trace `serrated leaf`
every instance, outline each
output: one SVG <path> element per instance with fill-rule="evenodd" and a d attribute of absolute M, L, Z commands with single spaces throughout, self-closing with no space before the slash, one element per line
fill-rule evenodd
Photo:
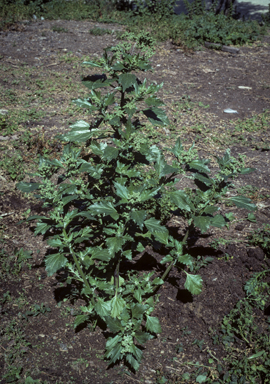
<path fill-rule="evenodd" d="M 147 212 L 144 210 L 137 211 L 133 210 L 130 215 L 131 219 L 142 229 L 143 227 L 144 221 L 147 216 Z"/>
<path fill-rule="evenodd" d="M 119 82 L 122 86 L 123 93 L 124 92 L 125 92 L 127 88 L 131 87 L 132 86 L 136 83 L 137 79 L 135 75 L 133 74 L 128 73 L 124 73 L 119 76 Z"/>
<path fill-rule="evenodd" d="M 218 214 L 219 215 L 216 215 L 212 218 L 211 223 L 212 226 L 220 228 L 224 227 L 226 224 L 226 222 L 223 216 Z"/>
<path fill-rule="evenodd" d="M 46 269 L 48 276 L 52 276 L 55 273 L 61 268 L 62 268 L 66 265 L 67 261 L 66 257 L 62 254 L 61 253 L 58 253 L 54 254 L 47 256 L 45 260 L 46 268 Z"/>
<path fill-rule="evenodd" d="M 147 308 L 147 306 L 137 303 L 131 308 L 132 313 L 132 317 L 138 319 L 143 315 Z"/>
<path fill-rule="evenodd" d="M 98 299 L 95 305 L 95 309 L 98 315 L 103 318 L 110 315 L 111 307 L 111 301 L 104 302 L 104 300 L 100 299 Z"/>
<path fill-rule="evenodd" d="M 108 316 L 107 318 L 106 316 L 106 323 L 109 328 L 113 333 L 117 333 L 122 330 L 123 326 L 122 328 L 121 321 L 119 319 Z"/>
<path fill-rule="evenodd" d="M 161 243 L 167 245 L 168 243 L 169 236 L 169 232 L 167 229 L 167 232 L 163 231 L 162 232 L 158 231 L 155 231 L 154 234 L 155 238 Z"/>
<path fill-rule="evenodd" d="M 111 258 L 111 256 L 108 250 L 109 249 L 104 249 L 94 248 L 91 253 L 92 253 L 92 258 L 95 259 L 103 261 L 109 261 Z"/>
<path fill-rule="evenodd" d="M 193 168 L 202 173 L 210 173 L 210 169 L 207 166 L 203 160 L 199 159 L 195 159 L 188 163 L 188 164 L 191 169 Z"/>
<path fill-rule="evenodd" d="M 87 314 L 82 314 L 84 315 L 77 315 L 75 319 L 74 324 L 73 323 L 74 328 L 76 328 L 81 324 L 87 321 L 89 317 Z"/>
<path fill-rule="evenodd" d="M 179 208 L 184 211 L 188 211 L 189 212 L 194 209 L 194 207 L 186 193 L 184 191 L 178 190 L 179 191 L 175 191 L 170 194 L 171 201 Z"/>
<path fill-rule="evenodd" d="M 154 333 L 161 333 L 162 331 L 159 321 L 160 320 L 156 317 L 154 317 L 147 315 L 146 314 L 147 319 L 146 324 L 146 328 L 149 332 Z"/>
<path fill-rule="evenodd" d="M 142 252 L 146 249 L 145 248 L 140 242 L 137 246 L 136 250 L 141 253 Z"/>
<path fill-rule="evenodd" d="M 114 297 L 111 301 L 111 315 L 114 319 L 115 318 L 120 315 L 123 310 L 124 309 L 126 305 L 126 301 L 123 298 L 119 297 Z"/>
<path fill-rule="evenodd" d="M 129 195 L 128 188 L 123 185 L 119 183 L 115 182 L 114 181 L 114 185 L 116 190 L 116 194 L 122 199 L 126 201 L 128 201 Z"/>
<path fill-rule="evenodd" d="M 207 231 L 212 223 L 212 217 L 208 216 L 198 216 L 194 218 L 194 226 L 199 228 L 201 231 L 203 233 Z"/>
<path fill-rule="evenodd" d="M 105 150 L 104 148 L 103 156 L 102 156 L 104 160 L 110 161 L 117 158 L 119 153 L 118 149 L 111 146 L 106 146 Z"/>
<path fill-rule="evenodd" d="M 169 254 L 165 256 L 160 262 L 162 264 L 166 264 L 164 263 L 171 262 L 173 259 L 173 257 Z"/>
<path fill-rule="evenodd" d="M 90 125 L 84 121 L 82 120 L 81 120 L 70 126 L 71 130 L 67 133 L 63 135 L 61 135 L 61 139 L 64 141 L 71 142 L 82 142 L 86 141 L 99 131 L 98 129 L 94 129 L 90 130 Z"/>
<path fill-rule="evenodd" d="M 244 208 L 250 211 L 255 211 L 257 208 L 255 204 L 251 203 L 251 201 L 249 198 L 242 196 L 237 196 L 227 199 L 238 207 L 240 208 Z"/>
<path fill-rule="evenodd" d="M 212 215 L 214 213 L 218 210 L 219 210 L 219 207 L 215 206 L 207 206 L 203 211 L 204 214 Z"/>
<path fill-rule="evenodd" d="M 149 107 L 160 106 L 164 105 L 164 103 L 159 99 L 155 97 L 157 96 L 151 96 L 149 97 L 144 100 L 147 106 L 148 105 Z"/>
<path fill-rule="evenodd" d="M 213 180 L 206 176 L 204 176 L 198 173 L 195 174 L 195 179 L 199 180 L 201 182 L 207 186 L 208 187 L 209 187 L 213 184 Z"/>
<path fill-rule="evenodd" d="M 131 365 L 131 366 L 136 372 L 139 369 L 140 365 L 138 361 L 130 354 L 127 354 L 126 357 L 127 362 Z"/>
<path fill-rule="evenodd" d="M 122 247 L 125 243 L 126 241 L 125 237 L 111 237 L 106 239 L 106 243 L 108 247 L 110 254 L 112 255 L 122 249 Z"/>
<path fill-rule="evenodd" d="M 140 344 L 144 344 L 147 341 L 153 338 L 154 337 L 150 334 L 146 332 L 141 331 L 137 331 L 135 334 L 135 338 Z"/>
<path fill-rule="evenodd" d="M 168 231 L 169 230 L 165 227 L 160 225 L 160 221 L 155 219 L 156 218 L 151 218 L 145 221 L 144 222 L 145 225 L 150 232 L 154 234 L 156 232 L 162 232 L 167 233 Z"/>
<path fill-rule="evenodd" d="M 186 254 L 184 255 L 178 256 L 177 260 L 178 262 L 188 266 L 191 267 L 193 264 L 193 260 L 192 256 L 188 255 L 190 254 Z"/>
<path fill-rule="evenodd" d="M 162 110 L 162 109 L 155 107 L 150 108 L 152 109 L 143 110 L 143 112 L 150 122 L 154 125 L 169 125 L 169 121 L 165 111 Z"/>
<path fill-rule="evenodd" d="M 187 276 L 185 284 L 185 288 L 194 295 L 200 294 L 202 290 L 202 284 L 203 280 L 202 280 L 201 276 L 197 275 L 192 275 L 185 272 Z"/>
<path fill-rule="evenodd" d="M 104 202 L 106 203 L 100 202 L 102 203 L 96 203 L 89 206 L 89 210 L 95 214 L 102 214 L 109 215 L 115 220 L 116 220 L 120 217 L 119 216 L 116 210 L 113 206 L 111 202 Z"/>
<path fill-rule="evenodd" d="M 63 244 L 61 239 L 60 238 L 56 239 L 50 238 L 52 239 L 48 239 L 47 241 L 47 245 L 48 244 L 53 247 L 56 248 L 61 247 Z"/>
<path fill-rule="evenodd" d="M 31 192 L 35 190 L 39 189 L 40 183 L 30 183 L 24 182 L 20 182 L 16 184 L 16 188 L 26 193 Z"/>

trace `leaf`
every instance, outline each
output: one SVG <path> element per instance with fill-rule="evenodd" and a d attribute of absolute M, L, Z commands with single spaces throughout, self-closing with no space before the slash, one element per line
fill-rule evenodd
<path fill-rule="evenodd" d="M 111 307 L 111 301 L 103 302 L 105 301 L 99 298 L 98 297 L 97 302 L 95 305 L 95 309 L 98 315 L 102 318 L 103 318 L 110 315 Z"/>
<path fill-rule="evenodd" d="M 54 254 L 47 256 L 45 260 L 46 268 L 46 269 L 48 276 L 51 276 L 55 273 L 61 268 L 62 268 L 66 265 L 67 261 L 66 257 L 61 253 L 57 253 L 55 254 Z"/>
<path fill-rule="evenodd" d="M 217 211 L 218 209 L 219 211 L 219 207 L 215 206 L 212 206 L 210 205 L 206 207 L 203 211 L 204 214 L 208 214 L 211 215 Z"/>
<path fill-rule="evenodd" d="M 103 155 L 102 157 L 109 162 L 110 161 L 117 158 L 119 153 L 118 149 L 111 146 L 106 146 L 106 148 L 104 150 Z"/>
<path fill-rule="evenodd" d="M 128 88 L 135 84 L 137 80 L 136 76 L 134 74 L 124 73 L 126 74 L 121 74 L 119 77 L 119 82 L 122 86 L 123 93 L 124 92 L 125 92 L 127 88 Z"/>
<path fill-rule="evenodd" d="M 97 62 L 91 61 L 87 61 L 83 62 L 84 65 L 88 65 L 94 67 L 102 68 L 103 66 L 103 64 L 98 64 Z"/>
<path fill-rule="evenodd" d="M 218 214 L 214 216 L 211 221 L 211 226 L 212 226 L 216 227 L 221 228 L 225 226 L 226 222 L 223 216 L 219 214 Z"/>
<path fill-rule="evenodd" d="M 127 354 L 126 357 L 127 362 L 131 365 L 131 366 L 136 372 L 139 369 L 140 365 L 138 361 L 130 354 Z"/>
<path fill-rule="evenodd" d="M 121 321 L 119 319 L 108 316 L 107 318 L 106 316 L 106 323 L 109 328 L 113 333 L 117 333 L 122 330 L 123 326 L 122 328 Z"/>
<path fill-rule="evenodd" d="M 165 232 L 166 231 L 155 231 L 154 235 L 157 240 L 161 243 L 167 245 L 168 243 L 169 235 L 169 231 Z"/>
<path fill-rule="evenodd" d="M 133 210 L 130 215 L 131 219 L 140 227 L 141 230 L 143 227 L 144 221 L 147 216 L 147 212 L 144 210 L 137 211 Z"/>
<path fill-rule="evenodd" d="M 125 237 L 111 237 L 106 239 L 106 243 L 109 249 L 110 254 L 112 255 L 120 250 L 122 250 L 121 249 L 123 245 L 126 241 Z"/>
<path fill-rule="evenodd" d="M 196 379 L 197 384 L 198 383 L 202 383 L 206 382 L 207 378 L 207 374 L 201 374 L 203 375 L 198 375 Z"/>
<path fill-rule="evenodd" d="M 60 238 L 52 238 L 47 240 L 47 244 L 49 244 L 51 246 L 55 248 L 58 248 L 62 246 L 63 244 Z"/>
<path fill-rule="evenodd" d="M 144 223 L 147 228 L 150 232 L 154 234 L 156 232 L 162 232 L 167 233 L 168 231 L 169 230 L 165 227 L 160 225 L 160 221 L 159 221 L 154 218 L 147 219 Z"/>
<path fill-rule="evenodd" d="M 242 170 L 241 168 L 240 174 L 248 174 L 256 171 L 256 169 L 254 168 L 243 168 Z"/>
<path fill-rule="evenodd" d="M 165 256 L 160 262 L 162 264 L 166 264 L 164 263 L 171 262 L 173 259 L 173 257 L 169 254 Z"/>
<path fill-rule="evenodd" d="M 129 193 L 127 187 L 126 187 L 123 185 L 119 183 L 115 182 L 114 181 L 114 185 L 116 190 L 116 194 L 120 197 L 127 202 L 129 197 Z"/>
<path fill-rule="evenodd" d="M 60 136 L 63 141 L 72 142 L 83 142 L 88 140 L 95 134 L 100 131 L 98 129 L 94 129 L 90 130 L 90 125 L 84 121 L 82 120 L 81 120 L 70 126 L 71 130 L 67 133 L 63 135 Z"/>
<path fill-rule="evenodd" d="M 147 106 L 151 107 L 156 106 L 160 106 L 165 104 L 159 99 L 155 96 L 151 96 L 147 98 L 143 101 L 145 102 Z"/>
<path fill-rule="evenodd" d="M 95 259 L 103 261 L 109 261 L 111 258 L 111 256 L 108 250 L 106 249 L 101 249 L 97 247 L 98 248 L 94 248 L 92 252 L 92 258 Z"/>
<path fill-rule="evenodd" d="M 74 324 L 74 328 L 76 328 L 81 324 L 87 321 L 89 317 L 89 315 L 88 314 L 85 314 L 81 315 L 77 315 L 76 317 L 73 326 Z"/>
<path fill-rule="evenodd" d="M 153 338 L 154 337 L 150 334 L 146 332 L 141 331 L 137 331 L 135 334 L 135 338 L 140 344 L 144 344 L 147 341 Z"/>
<path fill-rule="evenodd" d="M 169 125 L 169 121 L 165 111 L 162 110 L 162 109 L 155 107 L 150 108 L 152 109 L 143 110 L 143 112 L 150 122 L 154 125 Z"/>
<path fill-rule="evenodd" d="M 228 200 L 233 203 L 238 207 L 240 208 L 244 208 L 250 211 L 255 211 L 257 208 L 255 204 L 251 203 L 251 201 L 249 198 L 242 196 L 235 196 L 228 199 Z"/>
<path fill-rule="evenodd" d="M 20 182 L 16 184 L 16 188 L 26 193 L 31 192 L 35 190 L 39 189 L 40 183 L 32 183 Z"/>
<path fill-rule="evenodd" d="M 152 333 L 161 333 L 162 331 L 159 321 L 160 320 L 156 317 L 154 317 L 147 315 L 146 314 L 147 319 L 146 324 L 146 329 Z"/>
<path fill-rule="evenodd" d="M 202 233 L 206 232 L 209 228 L 212 223 L 212 217 L 208 216 L 196 216 L 194 219 L 194 225 L 200 229 Z"/>
<path fill-rule="evenodd" d="M 193 264 L 193 260 L 192 256 L 188 255 L 190 254 L 184 254 L 186 255 L 182 255 L 178 256 L 177 260 L 178 262 L 188 266 L 191 267 Z"/>
<path fill-rule="evenodd" d="M 187 290 L 191 292 L 191 294 L 196 295 L 201 293 L 202 289 L 202 284 L 203 280 L 202 280 L 201 276 L 197 275 L 193 275 L 189 274 L 185 271 L 185 272 L 187 276 L 186 280 L 185 285 L 184 285 Z"/>
<path fill-rule="evenodd" d="M 113 206 L 111 202 L 104 202 L 106 203 L 100 202 L 102 203 L 96 203 L 89 206 L 89 210 L 95 214 L 104 214 L 109 215 L 115 220 L 116 220 L 120 217 L 119 216 L 116 210 Z"/>
<path fill-rule="evenodd" d="M 213 180 L 208 177 L 209 176 L 204 176 L 198 173 L 195 174 L 195 179 L 196 179 L 203 183 L 208 187 L 209 187 L 213 184 Z"/>
<path fill-rule="evenodd" d="M 193 168 L 202 173 L 210 173 L 210 170 L 205 163 L 205 161 L 200 159 L 195 159 L 188 163 L 189 166 L 192 170 Z"/>
<path fill-rule="evenodd" d="M 123 310 L 124 309 L 126 305 L 126 301 L 122 298 L 117 296 L 118 297 L 113 297 L 113 299 L 111 301 L 111 308 L 112 308 L 111 312 L 111 316 L 114 318 L 115 318 L 120 315 Z"/>
<path fill-rule="evenodd" d="M 143 315 L 147 308 L 147 306 L 137 303 L 131 308 L 132 313 L 132 317 L 138 319 L 140 319 L 141 315 Z"/>
<path fill-rule="evenodd" d="M 184 211 L 188 211 L 189 212 L 194 209 L 194 207 L 192 203 L 190 202 L 189 198 L 185 192 L 180 190 L 176 191 L 175 191 L 170 194 L 171 201 L 179 208 Z"/>

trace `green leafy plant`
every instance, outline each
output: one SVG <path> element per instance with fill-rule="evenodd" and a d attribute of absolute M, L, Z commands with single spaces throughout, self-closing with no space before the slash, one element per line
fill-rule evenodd
<path fill-rule="evenodd" d="M 270 225 L 268 224 L 264 224 L 262 228 L 255 230 L 249 237 L 249 242 L 251 245 L 260 246 L 263 250 L 269 254 L 270 250 Z"/>
<path fill-rule="evenodd" d="M 253 169 L 236 167 L 234 159 L 228 150 L 223 157 L 217 159 L 219 170 L 213 177 L 208 166 L 209 160 L 195 158 L 186 153 L 179 138 L 173 148 L 166 149 L 175 159 L 169 164 L 160 148 L 150 143 L 143 130 L 145 120 L 155 125 L 165 126 L 169 124 L 162 102 L 156 95 L 163 85 L 153 84 L 147 85 L 146 79 L 141 81 L 133 72 L 150 70 L 149 58 L 153 55 L 152 40 L 149 34 L 143 33 L 136 36 L 130 34 L 125 37 L 129 40 L 104 50 L 103 58 L 83 63 L 98 69 L 103 73 L 84 77 L 82 82 L 90 91 L 88 98 L 74 100 L 75 104 L 90 112 L 92 119 L 90 123 L 81 120 L 72 125 L 70 131 L 60 137 L 66 144 L 60 159 L 40 158 L 36 176 L 40 181 L 30 183 L 22 182 L 16 186 L 25 193 L 35 191 L 49 211 L 48 216 L 31 216 L 27 220 L 38 220 L 34 233 L 44 235 L 53 250 L 47 256 L 45 262 L 48 275 L 52 275 L 64 267 L 68 272 L 67 282 L 76 279 L 81 287 L 81 294 L 87 302 L 75 320 L 75 328 L 86 321 L 102 321 L 110 332 L 106 345 L 105 357 L 110 365 L 122 360 L 133 370 L 138 370 L 142 356 L 142 344 L 162 331 L 158 318 L 152 315 L 158 300 L 157 292 L 174 266 L 186 274 L 185 288 L 195 295 L 200 293 L 202 288 L 202 277 L 193 273 L 194 258 L 188 254 L 187 241 L 196 230 L 206 232 L 210 226 L 223 227 L 226 222 L 223 216 L 217 213 L 220 202 L 228 202 L 252 211 L 256 208 L 247 197 L 236 196 L 228 198 L 226 194 L 233 186 L 231 181 L 239 174 L 250 173 Z M 166 256 L 160 262 L 165 265 L 163 276 L 134 268 L 134 259 L 148 246 L 165 251 Z M 166 225 L 173 212 L 183 217 L 186 223 L 185 236 L 175 236 Z M 194 188 L 178 190 L 174 187 L 179 174 L 194 181 Z M 164 201 L 170 202 L 171 210 L 164 213 Z"/>
<path fill-rule="evenodd" d="M 103 28 L 95 27 L 91 29 L 90 28 L 89 33 L 95 36 L 101 36 L 107 34 L 112 34 L 113 32 L 112 30 Z"/>

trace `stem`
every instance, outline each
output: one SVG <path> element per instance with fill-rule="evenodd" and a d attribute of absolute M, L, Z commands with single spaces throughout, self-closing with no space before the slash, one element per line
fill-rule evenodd
<path fill-rule="evenodd" d="M 173 266 L 176 264 L 177 258 L 175 257 L 170 263 L 166 270 L 162 276 L 161 279 L 164 281 L 170 272 Z M 189 234 L 189 230 L 187 230 L 187 231 L 182 242 L 183 246 L 186 242 Z"/>
<path fill-rule="evenodd" d="M 68 237 L 65 229 L 63 227 L 63 232 L 65 239 L 68 244 L 69 249 L 74 261 L 78 271 L 80 275 L 83 280 L 85 285 L 89 290 L 91 293 L 91 288 L 87 280 L 85 275 L 80 266 L 79 262 L 75 253 L 72 248 L 71 244 L 69 244 L 68 239 Z M 92 296 L 91 301 L 91 302 L 94 306 L 95 302 Z"/>
<path fill-rule="evenodd" d="M 119 256 L 117 263 L 114 274 L 114 278 L 115 292 L 116 297 L 117 297 L 117 293 L 119 286 L 119 272 L 121 259 Z"/>

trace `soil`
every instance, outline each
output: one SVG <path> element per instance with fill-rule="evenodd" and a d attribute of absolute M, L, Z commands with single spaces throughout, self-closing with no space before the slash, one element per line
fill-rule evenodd
<path fill-rule="evenodd" d="M 251 46 L 240 47 L 240 52 L 235 54 L 203 48 L 194 52 L 185 51 L 169 42 L 160 44 L 152 61 L 155 72 L 144 75 L 151 81 L 164 82 L 162 94 L 174 127 L 164 134 L 169 142 L 171 133 L 184 135 L 186 146 L 194 142 L 201 156 L 213 157 L 224 152 L 224 148 L 230 147 L 232 155 L 245 154 L 247 166 L 256 168 L 256 172 L 241 176 L 235 183 L 237 189 L 250 185 L 255 187 L 248 195 L 257 206 L 256 222 L 246 220 L 247 212 L 237 208 L 230 208 L 237 220 L 232 223 L 229 229 L 212 229 L 197 238 L 189 252 L 196 257 L 212 257 L 212 261 L 199 270 L 203 283 L 203 292 L 197 296 L 192 296 L 184 289 L 185 273 L 174 269 L 160 291 L 160 300 L 154 313 L 160 320 L 163 332 L 155 339 L 147 342 L 141 367 L 137 373 L 129 373 L 122 364 L 109 369 L 102 359 L 105 343 L 104 334 L 106 330 L 99 327 L 94 331 L 87 327 L 75 331 L 72 325 L 74 310 L 81 302 L 68 299 L 73 288 L 62 283 L 64 272 L 48 278 L 43 260 L 48 248 L 42 237 L 34 236 L 32 227 L 25 224 L 17 225 L 26 210 L 30 209 L 32 214 L 40 214 L 43 210 L 37 201 L 18 192 L 10 179 L 2 177 L 0 192 L 0 228 L 3 250 L 9 255 L 14 255 L 14 250 L 22 248 L 32 252 L 32 260 L 15 274 L 10 273 L 0 281 L 0 298 L 8 291 L 13 301 L 8 300 L 0 306 L 2 329 L 15 322 L 17 328 L 22 330 L 21 343 L 24 352 L 15 363 L 23 366 L 21 377 L 30 377 L 50 383 L 132 383 L 137 382 L 156 383 L 158 371 L 175 383 L 187 368 L 181 364 L 191 361 L 207 364 L 210 349 L 217 359 L 224 357 L 224 350 L 218 345 L 214 345 L 210 330 L 218 330 L 223 319 L 245 295 L 243 286 L 253 273 L 270 267 L 269 256 L 258 247 L 251 247 L 247 240 L 248 233 L 269 222 L 270 206 L 270 186 L 269 155 L 270 135 L 269 116 L 265 111 L 269 108 L 270 94 L 270 38 L 269 34 Z M 115 35 L 94 36 L 88 33 L 97 23 L 86 21 L 43 21 L 22 23 L 0 33 L 0 63 L 2 67 L 23 68 L 36 68 L 36 74 L 49 75 L 53 72 L 74 75 L 79 83 L 82 72 L 92 74 L 91 70 L 81 68 L 73 70 L 72 61 L 61 59 L 61 55 L 69 54 L 82 60 L 87 56 L 100 56 L 104 48 L 117 43 Z M 59 131 L 67 130 L 70 116 L 57 116 L 58 104 L 66 102 L 55 96 L 55 113 L 42 118 L 38 125 L 32 121 L 24 123 L 25 130 L 37 127 L 49 138 Z M 138 262 L 138 268 L 142 271 L 151 268 L 160 273 L 165 269 L 159 262 L 163 256 L 147 248 Z M 5 353 L 18 342 L 14 335 L 9 339 L 4 334 L 0 352 L 0 378 L 6 371 Z M 52 310 L 25 318 L 24 313 L 43 303 Z M 257 122 L 258 116 L 265 116 L 263 121 L 259 118 L 260 129 L 248 131 L 239 121 L 247 122 L 254 118 Z M 216 238 L 228 239 L 227 244 L 215 248 L 209 244 Z M 107 24 L 98 24 L 100 28 L 120 30 L 124 27 Z M 203 339 L 204 343 L 201 350 L 193 341 Z M 51 30 L 55 26 L 68 31 L 60 33 Z M 3 141 L 11 143 L 12 137 L 1 136 Z M 174 216 L 173 225 L 183 230 Z M 29 151 L 24 157 L 27 163 L 32 155 Z M 10 268 L 15 268 L 17 259 L 13 258 Z M 234 114 L 224 113 L 229 108 L 236 110 Z M 182 103 L 181 110 L 177 109 L 176 103 Z M 190 107 L 201 103 L 206 107 Z M 178 346 L 182 343 L 183 348 L 180 352 Z M 6 86 L 3 77 L 0 84 Z M 4 378 L 0 383 L 8 382 Z"/>

